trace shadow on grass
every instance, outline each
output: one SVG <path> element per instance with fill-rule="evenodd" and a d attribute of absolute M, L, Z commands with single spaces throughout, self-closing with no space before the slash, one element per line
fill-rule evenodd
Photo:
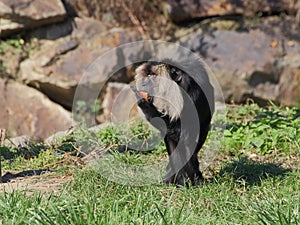
<path fill-rule="evenodd" d="M 241 181 L 245 182 L 246 185 L 260 185 L 263 180 L 272 177 L 283 177 L 293 170 L 290 169 L 282 168 L 280 164 L 269 163 L 265 163 L 252 161 L 244 157 L 236 161 L 229 163 L 223 168 L 221 169 L 220 174 L 221 177 L 232 177 L 236 181 Z"/>
<path fill-rule="evenodd" d="M 15 174 L 8 172 L 4 175 L 2 177 L 2 183 L 7 183 L 18 178 L 26 177 L 31 176 L 36 176 L 44 174 L 44 173 L 50 171 L 47 169 L 40 169 L 38 170 L 28 170 L 20 172 Z"/>
<path fill-rule="evenodd" d="M 13 159 L 20 156 L 26 158 L 24 159 L 28 159 L 38 155 L 40 152 L 46 148 L 44 145 L 31 145 L 33 146 L 19 147 L 8 147 L 4 146 L 0 147 L 0 148 L 2 159 L 7 160 Z"/>

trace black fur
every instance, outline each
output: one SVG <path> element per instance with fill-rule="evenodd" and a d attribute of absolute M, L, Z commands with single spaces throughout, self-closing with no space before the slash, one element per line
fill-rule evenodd
<path fill-rule="evenodd" d="M 138 105 L 142 110 L 145 115 L 147 120 L 154 126 L 161 131 L 164 136 L 164 139 L 169 157 L 169 163 L 167 167 L 167 174 L 164 180 L 165 183 L 172 183 L 180 185 L 184 185 L 188 179 L 193 186 L 203 179 L 202 174 L 199 169 L 199 163 L 197 154 L 205 142 L 209 129 L 212 116 L 214 110 L 202 89 L 198 84 L 193 77 L 187 74 L 182 70 L 169 64 L 168 66 L 171 79 L 177 83 L 180 86 L 184 101 L 183 108 L 180 118 L 172 121 L 169 116 L 158 111 L 151 100 L 152 99 L 143 99 L 139 94 L 138 90 L 134 89 L 138 99 Z M 147 62 L 144 72 L 151 74 L 151 65 L 158 63 L 156 62 Z M 200 85 L 206 85 L 209 91 L 213 91 L 208 79 L 204 79 L 204 84 Z M 195 107 L 196 117 L 190 116 L 191 104 Z M 160 118 L 163 123 L 153 118 Z M 200 74 L 196 74 L 196 76 L 201 76 L 201 71 Z M 205 73 L 206 71 L 202 68 Z"/>

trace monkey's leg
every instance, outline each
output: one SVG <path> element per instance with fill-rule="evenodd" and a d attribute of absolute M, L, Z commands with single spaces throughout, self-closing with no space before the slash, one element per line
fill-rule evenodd
<path fill-rule="evenodd" d="M 168 184 L 170 183 L 177 184 L 183 186 L 185 182 L 185 177 L 187 177 L 184 170 L 183 171 L 181 167 L 182 167 L 184 163 L 184 159 L 180 153 L 180 152 L 181 151 L 176 149 L 179 140 L 175 140 L 171 138 L 167 135 L 165 138 L 165 142 L 167 150 L 169 157 L 169 163 L 167 167 L 167 173 L 164 182 Z"/>
<path fill-rule="evenodd" d="M 164 139 L 166 147 L 169 157 L 169 162 L 167 166 L 167 172 L 164 181 L 167 184 L 174 183 L 175 181 L 175 176 L 174 165 L 172 165 L 171 159 L 170 157 L 173 151 L 175 150 L 176 146 L 175 142 L 171 140 L 171 139 L 166 136 Z"/>
<path fill-rule="evenodd" d="M 201 134 L 199 135 L 199 139 L 198 143 L 196 147 L 196 150 L 188 161 L 184 168 L 183 169 L 187 175 L 193 185 L 200 181 L 203 181 L 204 179 L 199 169 L 199 162 L 197 154 L 202 147 L 205 141 L 209 130 L 209 126 L 206 126 L 206 128 L 203 124 L 202 127 Z"/>
<path fill-rule="evenodd" d="M 172 153 L 174 154 L 170 157 L 169 168 L 170 172 L 168 173 L 172 172 L 173 176 L 168 176 L 167 183 L 174 183 L 179 185 L 184 186 L 188 185 L 187 181 L 190 181 L 192 186 L 204 180 L 202 174 L 199 169 L 199 163 L 198 158 L 196 153 L 192 155 L 190 159 L 188 161 L 182 168 L 178 169 L 178 165 L 181 166 L 183 165 L 186 159 L 184 158 L 187 158 L 180 153 Z M 173 159 L 176 158 L 178 159 Z"/>
<path fill-rule="evenodd" d="M 189 154 L 188 143 L 183 143 L 178 146 L 178 140 L 173 139 L 168 136 L 165 137 L 165 142 L 169 157 L 169 163 L 167 167 L 167 174 L 164 180 L 165 183 L 170 183 L 177 184 L 182 186 L 187 185 L 186 181 L 190 181 L 192 185 L 194 185 L 203 180 L 203 176 L 199 169 L 199 163 L 197 155 L 198 151 L 197 150 L 191 155 Z"/>
<path fill-rule="evenodd" d="M 185 166 L 183 167 L 182 172 L 182 173 L 187 175 L 187 178 L 191 181 L 192 185 L 195 185 L 197 182 L 202 181 L 203 181 L 203 177 L 202 174 L 199 169 L 199 163 L 197 155 L 197 153 L 194 153 L 189 160 Z"/>

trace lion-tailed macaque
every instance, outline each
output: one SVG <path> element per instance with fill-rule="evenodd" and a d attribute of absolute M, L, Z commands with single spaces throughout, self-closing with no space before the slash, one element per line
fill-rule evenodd
<path fill-rule="evenodd" d="M 199 169 L 199 163 L 197 154 L 205 142 L 210 126 L 211 119 L 214 111 L 214 105 L 213 88 L 208 77 L 208 71 L 202 62 L 198 65 L 190 65 L 190 62 L 182 63 L 178 67 L 169 59 L 158 61 L 151 61 L 145 62 L 137 67 L 135 76 L 136 84 L 132 89 L 135 93 L 138 100 L 137 104 L 142 111 L 149 122 L 162 133 L 169 157 L 169 163 L 167 167 L 167 173 L 164 182 L 180 185 L 187 185 L 188 180 L 193 186 L 203 180 L 203 176 Z"/>

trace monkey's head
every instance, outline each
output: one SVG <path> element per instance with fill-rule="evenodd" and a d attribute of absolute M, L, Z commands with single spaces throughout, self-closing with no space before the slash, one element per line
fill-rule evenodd
<path fill-rule="evenodd" d="M 136 87 L 139 92 L 142 92 L 142 97 L 145 98 L 156 107 L 157 110 L 165 115 L 169 116 L 171 120 L 175 120 L 179 118 L 182 111 L 184 102 L 183 101 L 181 86 L 186 74 L 179 69 L 168 64 L 161 62 L 146 62 L 139 66 L 136 70 L 136 74 L 135 78 L 136 82 Z"/>

